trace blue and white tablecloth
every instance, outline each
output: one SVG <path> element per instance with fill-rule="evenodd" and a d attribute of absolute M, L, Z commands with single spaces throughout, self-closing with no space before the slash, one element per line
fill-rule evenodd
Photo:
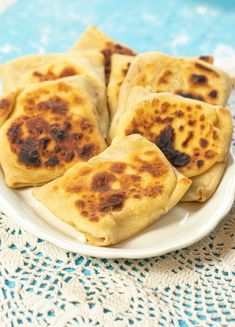
<path fill-rule="evenodd" d="M 51 326 L 55 327 L 76 326 L 103 326 L 111 327 L 138 326 L 143 327 L 154 326 L 235 326 L 235 320 L 235 241 L 235 206 L 215 231 L 198 243 L 188 248 L 155 258 L 136 260 L 111 260 L 86 257 L 61 249 L 24 231 L 13 222 L 10 217 L 0 214 L 0 327 Z M 206 54 L 213 54 L 228 71 L 233 65 L 235 74 L 235 1 L 229 0 L 199 1 L 195 0 L 165 1 L 149 0 L 145 1 L 131 0 L 53 0 L 0 0 L 0 62 L 30 53 L 59 52 L 67 50 L 88 24 L 95 24 L 109 34 L 138 51 L 157 50 L 176 55 L 188 56 Z"/>

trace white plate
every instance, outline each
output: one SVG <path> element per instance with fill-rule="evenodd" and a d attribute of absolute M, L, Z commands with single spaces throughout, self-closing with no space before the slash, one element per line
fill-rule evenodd
<path fill-rule="evenodd" d="M 114 258 L 142 258 L 155 256 L 164 254 L 174 250 L 186 247 L 200 240 L 213 230 L 216 226 L 229 211 L 234 201 L 235 187 L 235 159 L 231 152 L 228 164 L 221 182 L 215 194 L 204 204 L 188 203 L 180 203 L 158 221 L 142 232 L 128 240 L 112 247 L 98 247 L 83 243 L 81 235 L 75 232 L 74 229 L 61 221 L 53 215 L 48 213 L 47 209 L 32 197 L 30 189 L 26 190 L 14 191 L 8 188 L 0 175 L 0 199 L 1 209 L 14 220 L 23 228 L 41 238 L 49 241 L 61 247 L 78 253 L 84 255 L 90 255 L 95 257 Z M 47 221 L 43 220 L 41 216 L 46 217 Z"/>

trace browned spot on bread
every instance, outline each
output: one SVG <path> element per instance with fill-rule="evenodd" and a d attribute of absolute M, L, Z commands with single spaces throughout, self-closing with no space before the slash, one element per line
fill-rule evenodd
<path fill-rule="evenodd" d="M 175 92 L 175 93 L 184 97 L 197 100 L 204 101 L 203 95 L 202 97 L 201 95 L 186 91 L 179 90 Z"/>
<path fill-rule="evenodd" d="M 148 156 L 156 155 L 155 154 L 155 152 L 153 151 L 145 151 L 144 154 Z"/>
<path fill-rule="evenodd" d="M 208 56 L 206 56 L 202 55 L 204 56 L 200 56 L 199 59 L 210 64 L 214 63 L 213 62 L 213 57 L 211 56 L 206 55 Z"/>
<path fill-rule="evenodd" d="M 184 148 L 188 146 L 189 141 L 193 138 L 194 134 L 193 131 L 189 131 L 191 132 L 188 132 L 188 136 L 187 137 L 182 144 L 182 145 Z"/>
<path fill-rule="evenodd" d="M 118 174 L 122 174 L 125 170 L 127 168 L 127 164 L 122 162 L 115 162 L 117 163 L 113 163 L 110 168 L 111 171 Z"/>
<path fill-rule="evenodd" d="M 55 74 L 50 68 L 46 73 L 43 73 L 38 71 L 34 71 L 32 75 L 37 78 L 39 82 L 50 81 L 52 81 L 61 78 L 77 75 L 79 73 L 75 68 L 71 66 L 66 66 L 59 74 Z"/>
<path fill-rule="evenodd" d="M 37 104 L 37 108 L 40 110 L 45 111 L 43 110 L 47 111 L 47 110 L 52 112 L 52 113 L 64 115 L 67 113 L 68 109 L 68 102 L 55 95 L 49 99 L 45 101 L 40 102 Z"/>
<path fill-rule="evenodd" d="M 110 184 L 111 182 L 116 180 L 116 177 L 112 174 L 105 172 L 101 173 L 99 173 L 93 176 L 91 183 L 91 190 L 95 192 L 108 191 L 110 188 Z"/>
<path fill-rule="evenodd" d="M 209 93 L 209 97 L 214 98 L 212 99 L 216 99 L 218 95 L 218 94 L 217 90 L 213 90 Z"/>
<path fill-rule="evenodd" d="M 76 75 L 79 73 L 75 70 L 75 68 L 71 66 L 68 66 L 64 68 L 59 75 L 60 78 L 62 78 Z"/>
<path fill-rule="evenodd" d="M 208 141 L 206 139 L 202 138 L 201 137 L 200 142 L 201 147 L 206 148 L 208 145 Z"/>
<path fill-rule="evenodd" d="M 93 156 L 95 155 L 95 148 L 94 144 L 85 144 L 79 151 L 78 153 L 81 159 L 86 160 L 87 160 Z"/>
<path fill-rule="evenodd" d="M 71 92 L 71 86 L 69 84 L 62 82 L 61 82 L 57 84 L 58 91 L 63 92 Z"/>
<path fill-rule="evenodd" d="M 184 115 L 183 111 L 179 110 L 178 110 L 176 111 L 175 112 L 175 116 L 180 118 L 181 117 L 185 116 Z"/>
<path fill-rule="evenodd" d="M 50 142 L 51 141 L 49 137 L 44 137 L 40 139 L 39 144 L 39 148 L 43 149 L 44 150 L 45 150 Z"/>
<path fill-rule="evenodd" d="M 168 102 L 163 102 L 163 104 L 161 106 L 161 113 L 166 113 L 167 111 L 170 107 L 170 103 Z"/>
<path fill-rule="evenodd" d="M 169 82 L 169 78 L 172 76 L 172 72 L 171 71 L 167 69 L 162 75 L 159 79 L 158 82 L 162 84 L 167 84 Z"/>
<path fill-rule="evenodd" d="M 164 124 L 169 123 L 173 121 L 173 118 L 172 117 L 168 117 L 162 118 L 159 116 L 158 115 L 155 119 L 155 122 L 162 124 Z"/>
<path fill-rule="evenodd" d="M 160 101 L 158 100 L 160 99 L 154 98 L 152 102 L 152 103 L 154 107 L 158 107 Z"/>
<path fill-rule="evenodd" d="M 83 105 L 85 102 L 83 98 L 79 96 L 77 96 L 77 95 L 73 97 L 73 103 L 77 105 Z"/>
<path fill-rule="evenodd" d="M 213 150 L 208 150 L 205 152 L 205 156 L 208 160 L 209 159 L 213 158 L 216 154 Z"/>
<path fill-rule="evenodd" d="M 10 102 L 10 100 L 6 98 L 2 98 L 0 101 L 0 110 L 5 110 L 9 108 L 11 106 L 12 102 L 11 100 Z"/>
<path fill-rule="evenodd" d="M 22 134 L 22 131 L 19 124 L 13 124 L 8 130 L 7 134 L 10 141 L 10 142 L 15 143 L 19 143 L 21 134 Z"/>
<path fill-rule="evenodd" d="M 41 164 L 40 156 L 38 151 L 34 150 L 32 150 L 29 148 L 25 149 L 23 148 L 19 153 L 18 155 L 19 159 L 20 162 L 25 164 L 27 166 L 39 167 Z"/>
<path fill-rule="evenodd" d="M 92 123 L 87 119 L 85 118 L 83 118 L 80 123 L 80 126 L 83 131 L 87 130 L 91 131 L 93 127 Z"/>
<path fill-rule="evenodd" d="M 45 164 L 45 167 L 53 167 L 59 165 L 59 160 L 57 156 L 52 156 L 45 162 L 44 166 Z"/>
<path fill-rule="evenodd" d="M 196 157 L 200 155 L 200 150 L 197 148 L 195 148 L 194 151 L 194 156 L 196 156 Z"/>
<path fill-rule="evenodd" d="M 149 163 L 148 161 L 140 159 L 141 158 L 135 158 L 135 161 L 139 163 L 140 163 L 140 165 L 137 169 L 141 172 L 146 172 L 150 174 L 154 177 L 159 177 L 163 175 L 167 172 L 167 167 L 165 166 L 160 158 L 158 160 L 157 158 Z"/>
<path fill-rule="evenodd" d="M 197 164 L 198 168 L 200 168 L 204 165 L 204 161 L 202 160 L 197 160 Z"/>
<path fill-rule="evenodd" d="M 34 71 L 33 74 L 34 78 L 35 77 L 41 82 L 53 80 L 57 79 L 56 78 L 56 76 L 50 71 L 47 72 L 43 74 L 43 73 L 36 71 Z"/>
<path fill-rule="evenodd" d="M 196 122 L 196 120 L 194 120 L 190 119 L 188 122 L 189 126 L 194 126 Z"/>
<path fill-rule="evenodd" d="M 109 194 L 102 199 L 104 200 L 100 203 L 100 207 L 99 208 L 101 212 L 107 212 L 115 210 L 121 210 L 123 207 L 125 199 L 125 194 L 122 192 L 116 192 L 118 193 Z"/>
<path fill-rule="evenodd" d="M 218 135 L 216 131 L 214 129 L 213 134 L 213 139 L 216 140 L 218 139 Z"/>
<path fill-rule="evenodd" d="M 199 117 L 200 121 L 204 121 L 205 119 L 205 115 L 203 114 L 202 113 Z"/>
<path fill-rule="evenodd" d="M 128 71 L 131 64 L 129 61 L 126 65 L 126 69 L 125 67 L 122 71 L 124 78 L 126 76 Z M 121 82 L 120 84 L 122 84 Z"/>
<path fill-rule="evenodd" d="M 84 167 L 79 170 L 79 174 L 82 176 L 89 175 L 87 174 L 91 173 L 92 169 L 87 167 Z"/>
<path fill-rule="evenodd" d="M 179 126 L 179 129 L 178 129 L 180 132 L 184 130 L 184 126 L 180 125 L 182 126 Z"/>
<path fill-rule="evenodd" d="M 202 85 L 206 84 L 208 80 L 206 76 L 202 74 L 191 74 L 190 78 L 189 79 L 190 82 L 194 85 Z"/>
<path fill-rule="evenodd" d="M 130 179 L 135 182 L 136 181 L 140 181 L 141 179 L 141 177 L 137 175 L 129 174 Z"/>
<path fill-rule="evenodd" d="M 106 42 L 105 48 L 101 50 L 101 52 L 104 56 L 105 60 L 104 59 L 105 71 L 106 82 L 107 84 L 109 79 L 111 68 L 111 59 L 112 55 L 116 53 L 121 54 L 133 56 L 137 55 L 136 54 L 136 53 L 130 49 L 119 44 L 116 44 L 112 42 Z"/>
<path fill-rule="evenodd" d="M 138 128 L 134 128 L 127 134 L 125 135 L 134 134 L 141 134 L 140 130 Z"/>
<path fill-rule="evenodd" d="M 150 197 L 154 197 L 158 195 L 162 194 L 163 190 L 163 187 L 160 185 L 156 185 L 152 186 L 146 189 L 144 193 L 144 195 Z"/>
<path fill-rule="evenodd" d="M 88 211 L 84 210 L 83 209 L 82 213 L 86 218 L 88 215 Z"/>
<path fill-rule="evenodd" d="M 85 202 L 82 200 L 78 200 L 77 199 L 76 204 L 79 208 L 84 208 L 85 206 Z"/>
<path fill-rule="evenodd" d="M 70 153 L 69 151 L 66 155 L 65 160 L 66 163 L 72 161 L 75 156 L 75 154 L 72 150 Z"/>
<path fill-rule="evenodd" d="M 211 68 L 204 65 L 200 63 L 196 63 L 195 66 L 196 68 L 203 71 L 211 74 L 215 76 L 215 77 L 219 77 L 219 75 L 213 68 L 213 67 Z"/>
<path fill-rule="evenodd" d="M 156 141 L 157 146 L 159 147 L 166 156 L 167 158 L 174 166 L 179 167 L 186 166 L 190 161 L 190 156 L 185 153 L 179 151 L 174 148 L 174 132 L 173 127 L 169 126 L 162 130 L 159 136 Z"/>

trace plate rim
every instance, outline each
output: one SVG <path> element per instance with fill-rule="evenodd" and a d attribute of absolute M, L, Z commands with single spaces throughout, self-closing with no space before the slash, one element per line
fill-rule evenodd
<path fill-rule="evenodd" d="M 193 234 L 195 236 L 188 239 L 179 241 L 175 246 L 167 245 L 159 249 L 151 247 L 141 251 L 138 249 L 126 249 L 107 247 L 100 247 L 85 243 L 78 243 L 80 242 L 75 240 L 71 242 L 76 242 L 76 247 L 68 242 L 60 239 L 54 235 L 50 234 L 46 234 L 46 230 L 41 229 L 30 221 L 23 218 L 23 215 L 19 214 L 18 212 L 0 192 L 1 211 L 15 221 L 23 229 L 37 237 L 50 242 L 63 249 L 77 253 L 81 255 L 103 258 L 115 259 L 119 258 L 132 259 L 137 259 L 148 258 L 158 256 L 178 250 L 186 248 L 196 243 L 208 235 L 212 231 L 214 230 L 219 223 L 229 212 L 234 202 L 235 192 L 235 157 L 231 148 L 229 158 L 234 174 L 232 174 L 232 187 L 230 195 L 225 204 L 224 202 L 222 213 L 220 211 L 214 214 L 214 220 L 210 221 L 210 222 L 206 229 L 201 228 L 197 233 Z M 221 181 L 223 180 L 224 176 L 223 176 Z"/>

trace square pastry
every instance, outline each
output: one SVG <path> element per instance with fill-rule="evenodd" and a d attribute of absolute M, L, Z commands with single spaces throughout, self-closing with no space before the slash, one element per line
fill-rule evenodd
<path fill-rule="evenodd" d="M 115 244 L 128 238 L 143 230 L 172 208 L 182 197 L 189 188 L 191 181 L 178 172 L 169 162 L 161 151 L 151 142 L 139 135 L 131 135 L 126 137 L 116 138 L 108 148 L 97 156 L 92 158 L 87 163 L 79 163 L 67 171 L 63 176 L 48 184 L 34 190 L 33 195 L 58 217 L 72 226 L 80 232 L 84 233 L 88 242 L 95 245 L 103 246 Z"/>

